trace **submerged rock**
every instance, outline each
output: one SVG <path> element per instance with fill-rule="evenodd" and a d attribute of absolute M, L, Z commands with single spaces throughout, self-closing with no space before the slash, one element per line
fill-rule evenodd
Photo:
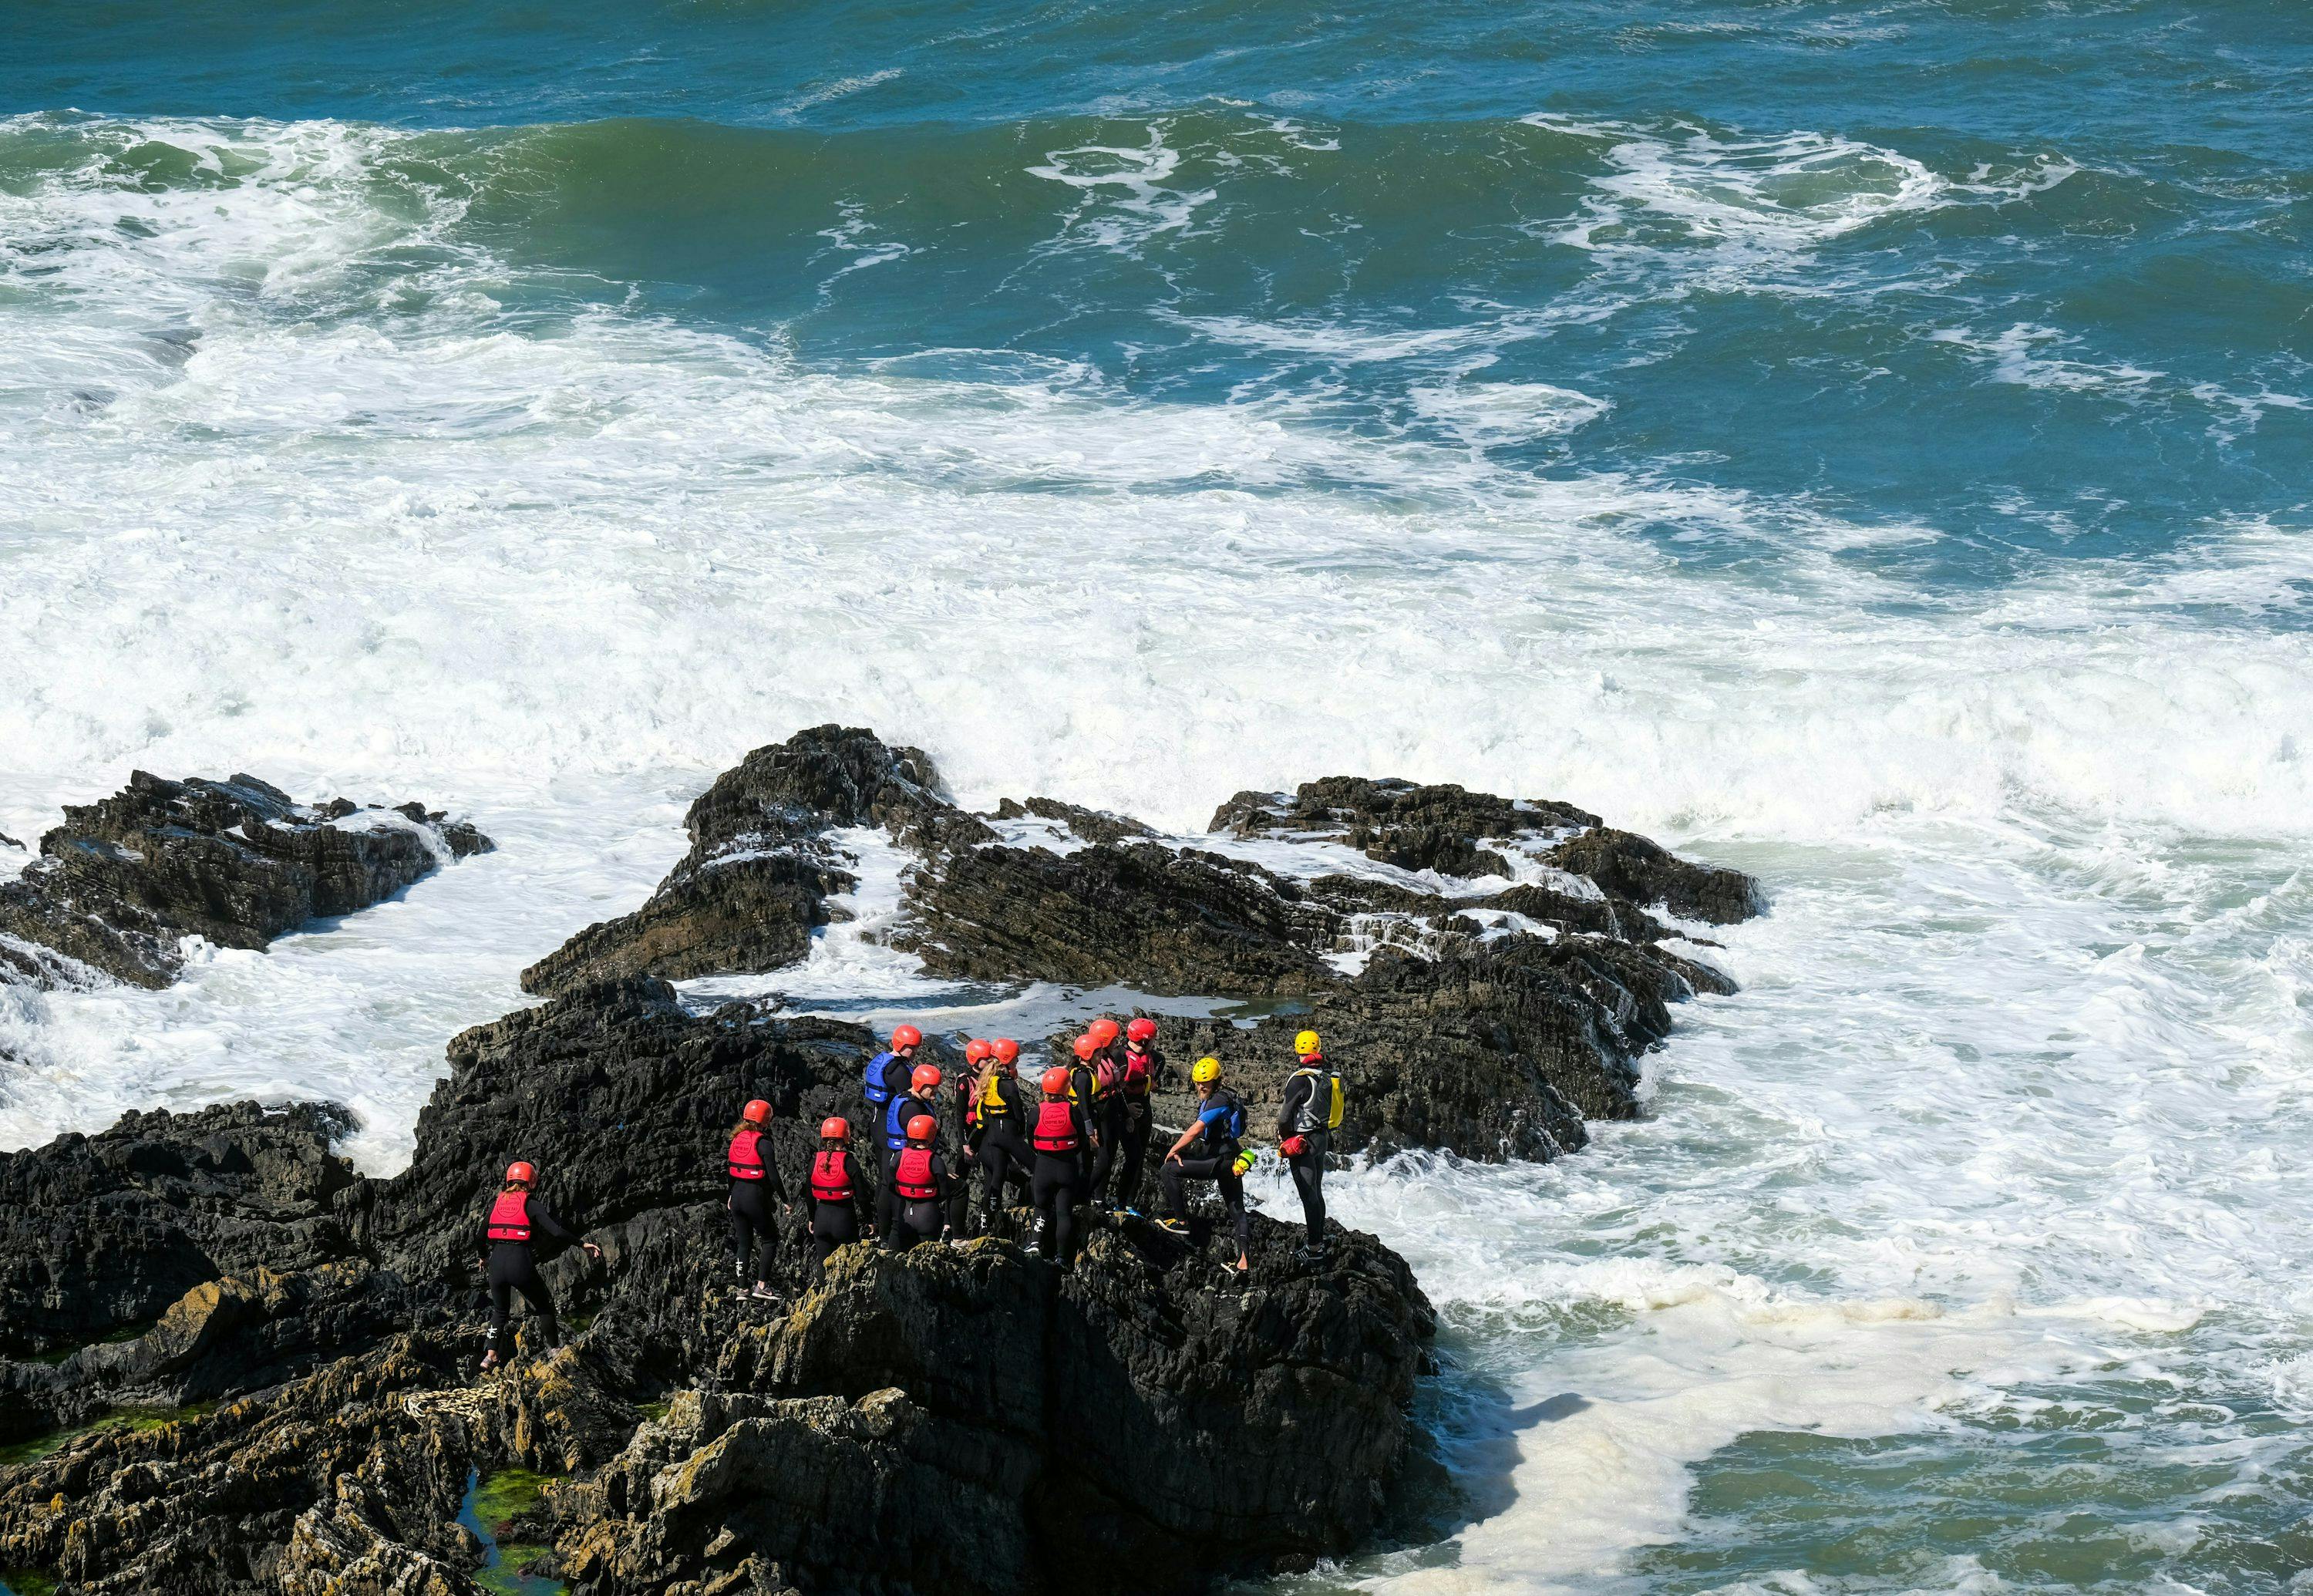
<path fill-rule="evenodd" d="M 488 850 L 492 842 L 471 826 L 417 805 L 362 809 L 343 799 L 309 807 L 253 776 L 171 781 L 138 771 L 122 791 L 92 805 L 66 807 L 65 823 L 41 837 L 40 856 L 13 881 L 0 883 L 0 958 L 17 980 L 46 986 L 82 983 L 80 966 L 137 986 L 168 985 L 183 967 L 182 939 L 198 935 L 221 947 L 256 949 L 311 921 L 354 913 L 401 890 L 444 862 Z"/>

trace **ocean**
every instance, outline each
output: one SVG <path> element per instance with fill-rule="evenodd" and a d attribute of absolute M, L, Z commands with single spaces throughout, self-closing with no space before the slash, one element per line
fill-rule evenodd
<path fill-rule="evenodd" d="M 582 924 L 635 906 L 681 852 L 687 801 L 748 749 L 832 719 L 928 748 L 967 804 L 1035 791 L 1195 830 L 1228 794 L 1345 772 L 1567 799 L 1767 884 L 1772 913 L 1724 937 L 1740 996 L 1693 1002 L 1648 1069 L 1648 1115 L 1544 1168 L 1407 1157 L 1338 1179 L 1333 1212 L 1406 1252 L 1441 1312 L 1444 1368 L 1422 1412 L 1456 1486 L 1390 1547 L 1271 1589 L 1422 1592 L 2274 1592 L 2313 1586 L 2313 13 L 2242 0 L 1688 0 L 1531 5 L 629 3 L 182 5 L 13 4 L 0 55 L 0 831 L 26 841 L 140 767 L 467 812 L 501 851 L 263 955 L 212 950 L 171 991 L 1 996 L 0 1146 L 25 1145 L 148 1106 L 322 1095 L 355 1107 L 364 1168 L 398 1169 L 451 1033 L 521 1004 L 515 973 Z M 855 1018 L 1016 1016 L 875 944 L 878 904 L 769 987 Z"/>

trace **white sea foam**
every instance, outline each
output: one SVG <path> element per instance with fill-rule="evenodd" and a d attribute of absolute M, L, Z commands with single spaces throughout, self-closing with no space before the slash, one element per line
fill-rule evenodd
<path fill-rule="evenodd" d="M 2313 642 L 2301 616 L 2313 554 L 2287 527 L 2218 522 L 2167 561 L 2074 561 L 1983 595 L 1903 587 L 1851 554 L 1938 528 L 1866 525 L 1732 491 L 1593 472 L 1536 480 L 1462 445 L 1348 436 L 1289 406 L 1149 404 L 1062 366 L 998 384 L 807 368 L 756 344 L 610 309 L 511 313 L 514 273 L 461 231 L 462 201 L 400 172 L 404 136 L 330 126 L 145 122 L 87 134 L 108 155 L 0 198 L 0 237 L 40 257 L 0 309 L 10 359 L 0 418 L 0 830 L 27 840 L 128 772 L 256 772 L 302 796 L 412 798 L 467 810 L 502 844 L 373 911 L 253 954 L 207 952 L 169 992 L 1 993 L 0 1143 L 101 1124 L 128 1106 L 325 1094 L 356 1105 L 365 1167 L 396 1168 L 450 1033 L 517 1005 L 516 972 L 583 923 L 631 908 L 682 851 L 681 810 L 715 770 L 797 726 L 840 718 L 932 749 L 968 804 L 1035 790 L 1192 830 L 1230 792 L 1359 771 L 1567 799 L 1766 877 L 1774 915 L 1722 936 L 1744 995 L 1689 1005 L 1675 1045 L 1648 1064 L 1653 1116 L 1546 1170 L 1409 1160 L 1336 1181 L 1338 1211 L 1410 1250 L 1466 1369 L 1508 1391 L 1489 1433 L 1456 1441 L 1488 1503 L 1451 1578 L 1587 1581 L 1680 1524 L 1691 1467 L 1746 1428 L 1935 1431 L 2077 1368 L 2089 1345 L 2166 1376 L 2302 1412 L 2312 1210 L 2293 1175 L 2311 1124 Z M 1615 131 L 1585 247 L 1787 256 L 1939 197 L 1901 157 L 1832 139 L 1718 140 Z M 694 1001 L 778 990 L 828 1012 L 1033 1035 L 1133 996 L 932 983 L 882 943 L 899 862 L 853 837 L 867 869 L 854 904 L 797 970 L 689 990 Z M 1046 175 L 1084 195 L 1063 242 L 1113 247 L 1192 224 L 1199 202 L 1158 144 L 1056 152 Z M 202 185 L 147 188 L 121 162 L 182 150 Z M 1683 564 L 1685 543 L 1774 549 L 1760 564 Z"/>

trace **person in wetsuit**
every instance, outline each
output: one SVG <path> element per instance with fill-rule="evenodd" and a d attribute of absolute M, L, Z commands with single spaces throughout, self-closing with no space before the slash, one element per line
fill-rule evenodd
<path fill-rule="evenodd" d="M 552 1296 L 538 1274 L 532 1239 L 538 1231 L 566 1244 L 581 1239 L 560 1222 L 532 1188 L 536 1171 L 529 1162 L 517 1160 L 508 1166 L 502 1188 L 494 1200 L 486 1221 L 487 1254 L 481 1261 L 492 1308 L 489 1345 L 480 1368 L 485 1371 L 499 1367 L 512 1350 L 509 1323 L 512 1293 L 519 1290 L 531 1314 L 541 1318 L 546 1345 L 550 1349 L 559 1345 L 559 1329 Z M 591 1242 L 580 1242 L 591 1257 L 600 1260 L 601 1249 Z"/>
<path fill-rule="evenodd" d="M 1072 1096 L 1071 1071 L 1058 1065 L 1044 1072 L 1041 1083 L 1042 1096 L 1033 1122 L 1030 1139 L 1033 1152 L 1031 1195 L 1038 1214 L 1038 1248 L 1046 1257 L 1056 1257 L 1065 1268 L 1070 1263 L 1074 1228 L 1074 1206 L 1081 1189 L 1081 1152 L 1095 1135 L 1084 1105 Z"/>
<path fill-rule="evenodd" d="M 907 1142 L 906 1127 L 916 1116 L 936 1116 L 936 1094 L 944 1074 L 937 1065 L 927 1063 L 915 1065 L 905 1089 L 892 1097 L 884 1112 L 881 1160 L 878 1172 L 876 1206 L 877 1235 L 888 1238 L 893 1221 L 891 1175 Z"/>
<path fill-rule="evenodd" d="M 906 1090 L 923 1037 L 919 1028 L 904 1023 L 893 1030 L 887 1048 L 869 1058 L 863 1073 L 863 1095 L 868 1107 L 867 1124 L 871 1130 L 884 1123 L 893 1099 Z M 889 1170 L 879 1147 L 877 1179 L 879 1184 Z"/>
<path fill-rule="evenodd" d="M 953 1188 L 947 1212 L 947 1230 L 959 1239 L 968 1233 L 970 1177 L 980 1163 L 979 1150 L 982 1138 L 979 1098 L 992 1051 L 992 1043 L 983 1038 L 971 1038 L 964 1046 L 966 1070 L 956 1079 L 954 1095 L 956 1107 Z"/>
<path fill-rule="evenodd" d="M 1241 1157 L 1247 1117 L 1244 1105 L 1234 1091 L 1220 1083 L 1221 1067 L 1217 1058 L 1199 1059 L 1191 1074 L 1200 1102 L 1198 1115 L 1169 1151 L 1159 1172 L 1168 1210 L 1161 1227 L 1177 1235 L 1187 1235 L 1184 1181 L 1213 1179 L 1231 1220 L 1239 1254 L 1236 1267 L 1241 1272 L 1249 1268 L 1250 1221 L 1244 1196 Z M 1195 1157 L 1184 1156 L 1192 1143 L 1201 1144 Z"/>
<path fill-rule="evenodd" d="M 1102 1206 L 1108 1205 L 1107 1193 L 1126 1125 L 1127 1109 L 1122 1092 L 1122 1067 L 1116 1056 L 1121 1046 L 1121 1028 L 1114 1019 L 1104 1017 L 1091 1024 L 1084 1038 L 1092 1045 L 1089 1054 L 1079 1054 L 1086 1069 L 1081 1082 L 1089 1082 L 1088 1115 L 1100 1142 L 1087 1168 L 1086 1201 Z"/>
<path fill-rule="evenodd" d="M 764 1099 L 753 1099 L 743 1107 L 740 1123 L 734 1130 L 726 1153 L 726 1166 L 732 1186 L 726 1202 L 729 1236 L 739 1281 L 749 1280 L 751 1261 L 753 1283 L 750 1294 L 760 1300 L 777 1300 L 769 1280 L 778 1236 L 770 1213 L 770 1202 L 776 1196 L 783 1213 L 793 1213 L 787 1192 L 764 1145 L 765 1129 L 771 1116 L 771 1105 Z"/>
<path fill-rule="evenodd" d="M 1162 1079 L 1163 1063 L 1154 1045 L 1158 1028 L 1156 1020 L 1142 1016 L 1130 1021 L 1125 1028 L 1125 1049 L 1120 1060 L 1121 1079 L 1118 1094 L 1121 1106 L 1117 1132 L 1119 1145 L 1118 1181 L 1113 1192 L 1114 1207 L 1130 1212 L 1139 1198 L 1153 1124 L 1150 1093 Z"/>
<path fill-rule="evenodd" d="M 866 1204 L 866 1186 L 849 1150 L 849 1124 L 842 1116 L 830 1116 L 822 1122 L 819 1146 L 807 1170 L 805 1183 L 810 1206 L 810 1232 L 814 1247 L 812 1274 L 814 1283 L 823 1277 L 826 1259 L 838 1247 L 860 1239 L 859 1212 Z"/>
<path fill-rule="evenodd" d="M 938 1132 L 937 1117 L 928 1113 L 913 1115 L 905 1125 L 902 1148 L 891 1161 L 891 1173 L 886 1182 L 894 1221 L 882 1237 L 882 1245 L 889 1250 L 906 1252 L 919 1242 L 944 1239 L 947 1232 L 946 1212 L 954 1181 L 936 1142 Z"/>
<path fill-rule="evenodd" d="M 991 1233 L 1007 1204 L 1007 1184 L 1029 1190 L 1033 1174 L 1033 1154 L 1027 1141 L 1026 1111 L 1016 1070 L 1020 1045 L 1010 1037 L 995 1040 L 977 1090 L 978 1141 L 976 1152 L 982 1182 L 981 1234 Z"/>
<path fill-rule="evenodd" d="M 1340 1115 L 1343 1090 L 1339 1074 L 1323 1058 L 1318 1033 L 1304 1029 L 1294 1039 L 1298 1066 L 1288 1080 L 1277 1123 L 1280 1145 L 1304 1209 L 1306 1237 L 1304 1251 L 1320 1258 L 1327 1250 L 1324 1229 L 1326 1209 L 1322 1187 L 1331 1135 Z"/>

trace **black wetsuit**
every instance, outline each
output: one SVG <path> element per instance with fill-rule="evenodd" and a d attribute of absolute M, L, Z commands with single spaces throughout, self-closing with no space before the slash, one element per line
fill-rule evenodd
<path fill-rule="evenodd" d="M 1183 1182 L 1188 1179 L 1212 1179 L 1231 1220 L 1240 1256 L 1250 1250 L 1250 1219 L 1244 1202 L 1242 1182 L 1233 1168 L 1240 1151 L 1244 1109 L 1241 1099 L 1228 1088 L 1217 1088 L 1199 1109 L 1200 1133 L 1197 1154 L 1165 1160 L 1159 1172 L 1170 1216 L 1184 1221 L 1187 1217 Z"/>
<path fill-rule="evenodd" d="M 989 1232 L 1007 1203 L 1007 1184 L 1030 1186 L 1033 1156 L 1025 1138 L 1017 1077 L 1005 1072 L 996 1078 L 997 1105 L 981 1099 L 976 1149 L 982 1186 L 982 1233 Z"/>
<path fill-rule="evenodd" d="M 488 1239 L 486 1221 L 487 1277 L 491 1309 L 490 1349 L 503 1361 L 511 1354 L 510 1314 L 512 1293 L 519 1290 L 531 1314 L 540 1318 L 545 1344 L 550 1349 L 560 1345 L 558 1323 L 551 1294 L 538 1274 L 532 1245 L 529 1241 Z M 531 1193 L 526 1201 L 527 1220 L 533 1230 L 567 1244 L 577 1240 L 577 1236 L 559 1221 L 536 1193 Z"/>
<path fill-rule="evenodd" d="M 946 1225 L 946 1210 L 956 1185 L 943 1154 L 931 1147 L 925 1177 L 933 1195 L 927 1197 L 909 1197 L 897 1189 L 901 1168 L 901 1155 L 894 1154 L 890 1160 L 891 1172 L 884 1183 L 886 1198 L 896 1221 L 883 1231 L 882 1245 L 889 1250 L 906 1251 L 923 1240 L 937 1240 Z"/>
<path fill-rule="evenodd" d="M 814 1281 L 822 1275 L 827 1257 L 839 1247 L 859 1239 L 858 1211 L 865 1200 L 857 1165 L 847 1148 L 843 1150 L 842 1169 L 849 1196 L 838 1201 L 821 1196 L 813 1182 L 812 1165 L 806 1164 L 803 1186 L 810 1204 L 810 1232 L 814 1245 L 813 1274 Z M 822 1151 L 831 1151 L 822 1143 Z"/>
<path fill-rule="evenodd" d="M 1277 1123 L 1280 1142 L 1298 1135 L 1306 1145 L 1302 1152 L 1286 1154 L 1288 1169 L 1304 1207 L 1307 1245 L 1317 1248 L 1324 1244 L 1325 1204 L 1322 1186 L 1330 1143 L 1330 1131 L 1326 1124 L 1331 1105 L 1329 1100 L 1312 1100 L 1322 1089 L 1330 1099 L 1330 1076 L 1298 1071 L 1288 1080 Z"/>
<path fill-rule="evenodd" d="M 878 1167 L 875 1204 L 875 1220 L 878 1234 L 888 1236 L 893 1223 L 893 1209 L 890 1183 L 900 1149 L 892 1145 L 889 1126 L 895 1124 L 902 1130 L 911 1118 L 919 1115 L 936 1116 L 935 1105 L 909 1089 L 896 1095 L 897 1113 L 887 1112 L 887 1118 L 877 1126 Z"/>
<path fill-rule="evenodd" d="M 1118 1144 L 1118 1178 L 1113 1192 L 1113 1205 L 1124 1208 L 1138 1203 L 1153 1125 L 1149 1093 L 1121 1089 L 1117 1095 L 1121 1104 L 1116 1137 Z M 1148 1055 L 1148 1088 L 1153 1091 L 1158 1086 L 1163 1068 L 1161 1056 L 1153 1047 Z"/>
<path fill-rule="evenodd" d="M 882 1071 L 881 1082 L 887 1098 L 884 1104 L 877 1105 L 871 1097 L 866 1098 L 870 1127 L 875 1139 L 874 1144 L 876 1165 L 876 1178 L 879 1184 L 888 1172 L 888 1158 L 884 1139 L 884 1117 L 890 1098 L 908 1094 L 915 1059 L 893 1054 L 889 1057 Z"/>
<path fill-rule="evenodd" d="M 1056 1257 L 1065 1264 L 1071 1258 L 1074 1230 L 1074 1205 L 1082 1192 L 1082 1167 L 1078 1150 L 1061 1151 L 1033 1148 L 1031 1198 L 1038 1212 L 1043 1256 Z M 1066 1104 L 1079 1150 L 1087 1142 L 1093 1128 L 1081 1103 Z M 1041 1120 L 1042 1105 L 1039 1104 L 1036 1119 Z"/>
<path fill-rule="evenodd" d="M 729 1239 L 738 1275 L 743 1281 L 751 1277 L 757 1282 L 770 1281 L 778 1245 L 778 1231 L 770 1213 L 773 1198 L 784 1205 L 788 1196 L 763 1143 L 759 1143 L 758 1156 L 762 1161 L 762 1177 L 758 1179 L 732 1178 L 727 1204 Z"/>

